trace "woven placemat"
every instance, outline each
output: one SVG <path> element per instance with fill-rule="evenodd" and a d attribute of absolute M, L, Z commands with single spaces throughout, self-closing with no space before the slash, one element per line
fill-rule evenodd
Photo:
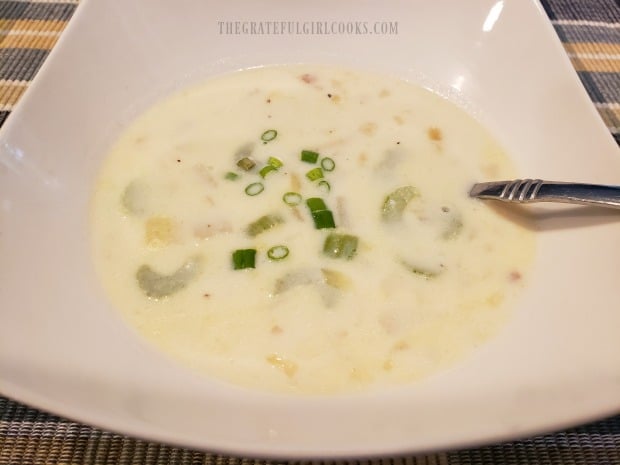
<path fill-rule="evenodd" d="M 66 420 L 0 397 L 0 465 L 112 464 L 129 465 L 198 465 L 264 465 L 284 463 L 223 456 L 134 439 Z M 565 48 L 583 84 L 612 135 L 620 142 L 620 6 L 616 0 L 542 0 L 542 4 Z M 572 465 L 620 465 L 620 415 L 606 420 L 554 434 L 480 448 L 413 457 L 386 458 L 380 460 L 337 462 L 358 465 Z M 78 4 L 77 0 L 44 0 L 32 1 L 0 0 L 0 125 L 5 121 L 52 48 Z"/>

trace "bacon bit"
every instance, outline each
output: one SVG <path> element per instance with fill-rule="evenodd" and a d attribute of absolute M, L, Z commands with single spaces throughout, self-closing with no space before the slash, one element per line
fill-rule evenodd
<path fill-rule="evenodd" d="M 298 208 L 294 207 L 292 209 L 293 214 L 299 221 L 303 222 L 305 221 L 303 217 Z"/>
<path fill-rule="evenodd" d="M 145 242 L 149 248 L 161 248 L 169 245 L 176 239 L 177 233 L 177 225 L 170 217 L 156 216 L 148 219 L 145 224 Z"/>
<path fill-rule="evenodd" d="M 367 382 L 371 380 L 372 380 L 372 378 L 366 370 L 359 368 L 355 367 L 350 370 L 349 376 L 352 380 L 360 382 Z"/>
<path fill-rule="evenodd" d="M 440 129 L 435 127 L 432 127 L 428 129 L 427 134 L 429 138 L 430 139 L 434 141 L 441 141 L 443 137 Z"/>
<path fill-rule="evenodd" d="M 204 295 L 203 293 L 203 297 L 208 298 L 211 296 L 209 293 L 205 293 Z"/>
<path fill-rule="evenodd" d="M 221 233 L 227 233 L 232 232 L 232 227 L 227 223 L 223 223 L 216 226 L 209 224 L 200 224 L 195 226 L 193 232 L 195 238 L 202 239 L 206 239 Z"/>
<path fill-rule="evenodd" d="M 398 141 L 396 143 L 397 145 L 401 145 L 399 144 L 402 142 Z"/>
<path fill-rule="evenodd" d="M 491 178 L 497 177 L 499 173 L 499 168 L 497 164 L 491 163 L 493 164 L 487 164 L 483 166 L 482 167 L 482 173 Z"/>
<path fill-rule="evenodd" d="M 271 332 L 273 334 L 280 334 L 284 331 L 283 330 L 279 325 L 274 325 L 273 327 L 272 325 Z"/>
<path fill-rule="evenodd" d="M 272 354 L 266 357 L 267 362 L 274 367 L 279 369 L 282 371 L 290 378 L 294 376 L 298 369 L 297 363 L 287 360 L 276 354 Z"/>
<path fill-rule="evenodd" d="M 394 345 L 393 350 L 400 351 L 409 349 L 410 345 L 406 342 L 401 340 Z"/>
<path fill-rule="evenodd" d="M 328 93 L 327 96 L 328 98 L 332 98 L 332 94 L 330 93 Z"/>
<path fill-rule="evenodd" d="M 299 176 L 298 176 L 294 173 L 292 173 L 290 177 L 291 183 L 291 190 L 295 192 L 299 191 L 301 188 L 301 182 Z"/>
<path fill-rule="evenodd" d="M 518 281 L 522 279 L 522 275 L 519 271 L 513 270 L 515 271 L 510 272 L 509 276 L 509 280 L 512 282 L 514 282 Z"/>
<path fill-rule="evenodd" d="M 266 103 L 269 103 L 267 104 L 271 103 L 271 99 L 269 97 L 266 101 Z"/>
<path fill-rule="evenodd" d="M 316 76 L 307 73 L 300 76 L 300 78 L 301 80 L 306 83 L 310 84 L 315 82 L 316 80 Z"/>
<path fill-rule="evenodd" d="M 177 161 L 176 159 L 177 163 L 181 163 L 181 159 L 177 159 Z"/>
<path fill-rule="evenodd" d="M 384 89 L 379 93 L 379 97 L 383 98 L 386 97 L 390 96 L 390 91 L 386 89 Z"/>
<path fill-rule="evenodd" d="M 394 116 L 393 117 L 394 121 L 399 125 L 403 125 L 404 124 L 404 120 L 401 116 L 397 115 L 396 115 Z"/>
<path fill-rule="evenodd" d="M 349 226 L 349 220 L 347 212 L 345 205 L 345 201 L 344 197 L 340 196 L 337 199 L 336 208 L 340 222 L 339 222 L 342 226 L 347 227 Z"/>
<path fill-rule="evenodd" d="M 209 168 L 202 164 L 197 164 L 194 168 L 196 172 L 201 179 L 212 187 L 217 187 L 218 183 L 211 174 Z"/>
<path fill-rule="evenodd" d="M 486 301 L 489 305 L 493 306 L 497 306 L 501 304 L 504 299 L 504 297 L 503 293 L 499 292 L 495 292 L 487 297 Z"/>
<path fill-rule="evenodd" d="M 359 131 L 368 136 L 372 136 L 376 131 L 377 127 L 377 124 L 373 122 L 367 122 L 360 126 Z"/>

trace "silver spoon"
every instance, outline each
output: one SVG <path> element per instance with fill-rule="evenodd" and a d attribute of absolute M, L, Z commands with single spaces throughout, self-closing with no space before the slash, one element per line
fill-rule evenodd
<path fill-rule="evenodd" d="M 620 186 L 601 185 L 577 183 L 555 182 L 527 179 L 479 183 L 475 184 L 470 191 L 470 197 L 520 203 L 541 202 L 555 202 L 592 205 L 620 209 Z"/>

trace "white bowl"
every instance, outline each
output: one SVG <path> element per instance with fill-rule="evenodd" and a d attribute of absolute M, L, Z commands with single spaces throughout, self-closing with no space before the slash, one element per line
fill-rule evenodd
<path fill-rule="evenodd" d="M 509 325 L 502 334 L 457 366 L 417 383 L 388 390 L 347 396 L 306 398 L 253 392 L 199 376 L 173 363 L 137 338 L 108 305 L 94 273 L 89 246 L 88 212 L 93 183 L 106 149 L 127 121 L 167 93 L 212 75 L 258 65 L 300 62 L 335 64 L 399 75 L 449 97 L 479 118 L 510 151 L 524 177 L 620 184 L 620 158 L 618 150 L 589 101 L 540 6 L 533 1 L 471 0 L 467 2 L 316 0 L 312 2 L 183 0 L 132 0 L 120 1 L 88 0 L 81 3 L 74 18 L 0 136 L 0 392 L 19 401 L 101 427 L 155 440 L 236 454 L 282 457 L 336 457 L 420 452 L 501 440 L 564 427 L 620 411 L 620 317 L 617 288 L 620 278 L 620 218 L 593 210 L 562 210 L 539 217 L 539 247 L 530 282 Z M 333 21 L 398 21 L 398 35 L 220 35 L 218 21 L 262 21 Z"/>

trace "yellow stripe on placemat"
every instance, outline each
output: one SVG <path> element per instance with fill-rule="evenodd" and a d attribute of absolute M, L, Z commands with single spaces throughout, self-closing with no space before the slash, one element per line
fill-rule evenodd
<path fill-rule="evenodd" d="M 58 35 L 34 35 L 27 36 L 9 35 L 0 40 L 0 48 L 30 48 L 50 50 L 54 46 L 58 39 Z"/>
<path fill-rule="evenodd" d="M 53 20 L 18 20 L 0 19 L 0 35 L 3 35 L 9 32 L 22 31 L 42 31 L 40 30 L 61 32 L 66 27 L 67 21 Z"/>
<path fill-rule="evenodd" d="M 612 59 L 604 57 L 590 57 L 570 56 L 571 62 L 576 71 L 597 72 L 606 72 L 615 73 L 620 72 L 620 59 L 616 58 Z"/>
<path fill-rule="evenodd" d="M 4 19 L 0 21 L 0 48 L 28 48 L 49 50 L 54 46 L 60 34 L 67 25 L 67 21 L 49 20 L 22 20 L 12 21 Z"/>
<path fill-rule="evenodd" d="M 586 42 L 568 42 L 563 44 L 567 53 L 580 54 L 597 54 L 616 55 L 620 55 L 620 43 L 608 43 Z"/>
<path fill-rule="evenodd" d="M 566 51 L 576 71 L 597 72 L 620 72 L 620 44 L 608 43 L 584 42 L 569 42 L 563 44 Z"/>
<path fill-rule="evenodd" d="M 0 111 L 12 111 L 13 107 L 25 91 L 28 85 L 28 81 L 12 81 L 0 80 Z"/>

